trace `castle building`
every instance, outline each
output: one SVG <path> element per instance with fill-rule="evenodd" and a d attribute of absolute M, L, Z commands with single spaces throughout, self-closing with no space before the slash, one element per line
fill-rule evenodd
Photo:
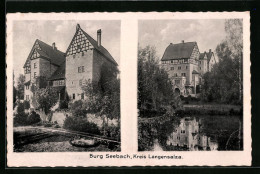
<path fill-rule="evenodd" d="M 101 44 L 101 29 L 97 31 L 97 41 L 95 40 L 83 30 L 81 28 L 79 24 L 77 24 L 75 33 L 67 49 L 66 53 L 59 51 L 54 42 L 51 46 L 37 39 L 34 44 L 24 66 L 24 71 L 26 80 L 25 85 L 24 100 L 30 100 L 33 94 L 31 88 L 32 84 L 39 85 L 36 79 L 42 79 L 49 83 L 47 84 L 58 89 L 60 95 L 60 99 L 65 99 L 66 93 L 73 100 L 84 99 L 84 94 L 81 87 L 88 81 L 94 82 L 98 82 L 100 78 L 102 66 L 113 66 L 117 67 L 119 65 L 117 63 L 111 55 Z"/>
<path fill-rule="evenodd" d="M 205 133 L 202 133 L 201 128 L 201 123 L 194 118 L 192 118 L 186 117 L 188 118 L 183 118 L 180 120 L 180 124 L 175 129 L 168 137 L 166 143 L 169 146 L 173 146 L 178 147 L 187 148 L 190 150 L 211 150 L 213 151 L 218 149 L 218 144 L 216 141 L 205 135 Z"/>
<path fill-rule="evenodd" d="M 170 43 L 170 45 L 166 49 L 161 60 L 161 65 L 168 73 L 169 77 L 172 81 L 174 90 L 181 95 L 186 96 L 190 95 L 196 97 L 199 92 L 200 86 L 202 82 L 202 75 L 207 72 L 211 70 L 214 64 L 217 63 L 214 53 L 209 50 L 209 52 L 200 53 L 198 46 L 196 42 L 186 42 L 182 41 L 181 43 L 175 44 Z"/>

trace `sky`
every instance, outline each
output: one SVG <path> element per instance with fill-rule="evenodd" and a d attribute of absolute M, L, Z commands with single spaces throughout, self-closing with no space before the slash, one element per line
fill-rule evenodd
<path fill-rule="evenodd" d="M 91 21 L 70 21 L 66 20 L 62 21 L 58 20 L 49 20 L 47 21 L 40 20 L 36 21 L 14 21 L 13 28 L 13 45 L 14 69 L 15 79 L 17 79 L 19 75 L 24 73 L 23 66 L 29 54 L 36 39 L 38 39 L 50 45 L 55 42 L 57 49 L 65 53 L 76 31 L 76 24 L 78 23 L 83 30 L 89 34 L 92 38 L 96 40 L 97 34 L 97 30 L 101 28 L 102 32 L 101 43 L 110 53 L 114 58 L 118 64 L 120 69 L 120 30 L 121 28 L 119 20 L 111 21 Z"/>
<path fill-rule="evenodd" d="M 148 45 L 155 46 L 157 51 L 157 56 L 161 59 L 166 48 L 170 43 L 176 44 L 177 43 L 181 43 L 183 39 L 185 42 L 197 42 L 199 50 L 201 53 L 210 49 L 215 52 L 216 47 L 220 42 L 224 40 L 226 36 L 225 31 L 225 25 L 224 27 L 225 20 L 221 19 L 213 19 L 215 20 L 210 19 L 196 20 L 183 19 L 181 20 L 143 20 L 139 21 L 139 36 L 138 40 L 139 44 L 142 48 Z"/>

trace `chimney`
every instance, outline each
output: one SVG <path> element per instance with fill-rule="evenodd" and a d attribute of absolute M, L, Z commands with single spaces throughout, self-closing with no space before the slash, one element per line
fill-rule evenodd
<path fill-rule="evenodd" d="M 76 29 L 77 30 L 81 27 L 79 26 L 81 25 L 77 24 Z"/>
<path fill-rule="evenodd" d="M 101 29 L 97 30 L 97 40 L 98 46 L 101 46 Z"/>
<path fill-rule="evenodd" d="M 182 43 L 184 43 L 184 40 L 182 40 Z"/>
<path fill-rule="evenodd" d="M 52 45 L 53 50 L 57 50 L 57 47 L 55 45 L 55 41 Z"/>
<path fill-rule="evenodd" d="M 211 49 L 209 49 L 209 54 L 211 51 Z"/>

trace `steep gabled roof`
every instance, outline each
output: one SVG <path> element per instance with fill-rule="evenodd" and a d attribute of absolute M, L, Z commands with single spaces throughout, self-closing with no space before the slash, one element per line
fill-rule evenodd
<path fill-rule="evenodd" d="M 206 54 L 206 52 L 202 53 L 200 53 L 199 59 L 204 59 L 204 58 Z"/>
<path fill-rule="evenodd" d="M 172 43 L 167 47 L 165 51 L 161 60 L 163 61 L 168 60 L 184 58 L 190 58 L 190 57 L 192 53 L 194 48 L 197 44 L 196 42 L 186 42 L 184 43 L 172 44 Z"/>
<path fill-rule="evenodd" d="M 34 51 L 36 49 L 39 54 L 45 58 L 49 59 L 50 60 L 52 64 L 59 66 L 65 61 L 65 53 L 62 52 L 56 49 L 53 49 L 53 47 L 43 42 L 38 39 L 37 38 L 34 44 L 38 43 L 40 49 L 36 48 L 34 50 L 34 46 L 33 47 L 27 58 L 26 63 L 25 61 L 24 68 L 29 60 L 30 62 L 30 59 Z"/>
<path fill-rule="evenodd" d="M 211 58 L 214 53 L 210 51 L 206 53 L 207 55 L 207 61 L 209 62 Z"/>
<path fill-rule="evenodd" d="M 194 71 L 193 69 L 192 74 L 200 74 L 195 70 Z"/>
<path fill-rule="evenodd" d="M 66 65 L 65 64 L 67 63 L 63 62 L 60 67 L 56 70 L 48 80 L 52 81 L 53 80 L 58 80 L 65 79 L 65 67 Z"/>
<path fill-rule="evenodd" d="M 100 46 L 98 46 L 98 44 L 96 40 L 95 40 L 83 30 L 82 30 L 84 34 L 92 45 L 94 45 L 92 46 L 96 49 L 106 57 L 113 63 L 116 65 L 118 65 L 117 63 L 111 55 L 102 45 Z"/>
<path fill-rule="evenodd" d="M 102 54 L 111 62 L 118 66 L 117 62 L 116 62 L 112 56 L 102 45 L 100 46 L 98 46 L 98 44 L 96 40 L 95 40 L 82 29 L 81 29 L 79 24 L 77 24 L 77 30 L 66 52 L 66 55 L 71 45 L 74 38 L 77 34 L 77 33 L 80 29 L 87 38 L 94 48 Z"/>

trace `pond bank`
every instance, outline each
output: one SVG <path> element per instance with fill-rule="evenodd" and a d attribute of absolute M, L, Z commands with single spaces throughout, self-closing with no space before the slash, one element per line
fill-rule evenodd
<path fill-rule="evenodd" d="M 183 109 L 180 109 L 176 111 L 176 114 L 180 116 L 184 116 L 199 115 L 216 115 L 237 116 L 242 116 L 243 114 L 243 110 L 241 106 L 237 105 L 231 105 L 213 104 L 194 104 L 190 105 L 183 105 Z"/>
<path fill-rule="evenodd" d="M 68 130 L 49 128 L 37 127 L 27 126 L 29 127 L 23 126 L 25 127 L 15 127 L 14 130 L 14 151 L 17 152 L 65 152 L 69 151 L 73 152 L 84 151 L 118 151 L 121 149 L 109 149 L 108 145 L 100 144 L 99 146 L 95 147 L 83 148 L 85 147 L 77 147 L 73 146 L 68 142 L 75 136 L 74 132 L 66 131 Z M 86 137 L 82 135 L 81 137 Z"/>

